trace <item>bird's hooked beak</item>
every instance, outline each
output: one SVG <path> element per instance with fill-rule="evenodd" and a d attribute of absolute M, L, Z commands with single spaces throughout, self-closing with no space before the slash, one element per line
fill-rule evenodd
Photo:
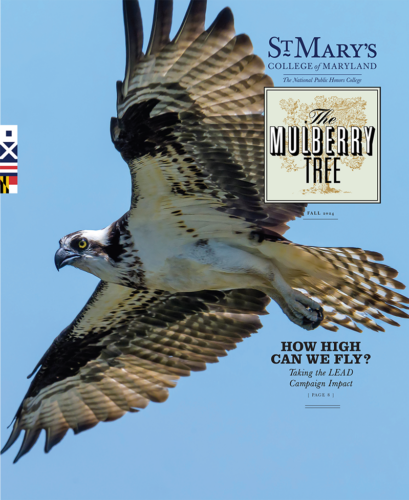
<path fill-rule="evenodd" d="M 55 255 L 55 264 L 58 271 L 63 267 L 70 264 L 75 260 L 79 259 L 81 256 L 73 252 L 60 247 L 57 251 Z"/>

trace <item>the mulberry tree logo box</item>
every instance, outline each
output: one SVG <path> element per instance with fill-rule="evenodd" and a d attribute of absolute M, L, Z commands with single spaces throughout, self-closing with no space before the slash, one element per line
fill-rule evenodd
<path fill-rule="evenodd" d="M 265 201 L 273 203 L 279 202 L 338 203 L 380 203 L 380 88 L 322 88 L 286 88 L 265 88 Z"/>

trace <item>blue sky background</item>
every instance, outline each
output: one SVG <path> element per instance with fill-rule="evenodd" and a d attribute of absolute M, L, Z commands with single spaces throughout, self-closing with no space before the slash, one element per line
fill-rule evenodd
<path fill-rule="evenodd" d="M 19 447 L 15 445 L 2 459 L 2 500 L 112 500 L 121 498 L 154 500 L 259 499 L 306 500 L 405 499 L 408 491 L 408 403 L 407 360 L 409 344 L 409 320 L 400 328 L 386 327 L 386 333 L 339 331 L 335 334 L 320 328 L 310 334 L 294 326 L 273 303 L 263 320 L 264 328 L 215 366 L 180 381 L 165 404 L 152 404 L 145 410 L 75 436 L 70 432 L 48 456 L 43 453 L 44 437 L 16 466 L 11 463 Z M 53 260 L 60 237 L 75 230 L 103 228 L 129 209 L 130 183 L 128 168 L 110 142 L 109 121 L 115 114 L 115 81 L 123 78 L 125 52 L 121 0 L 82 1 L 2 0 L 2 68 L 1 123 L 19 125 L 19 195 L 2 196 L 2 386 L 1 443 L 7 441 L 9 424 L 28 387 L 26 378 L 57 334 L 74 318 L 97 285 L 97 278 L 69 267 L 57 274 Z M 318 246 L 357 246 L 383 253 L 386 263 L 400 270 L 399 279 L 409 285 L 407 200 L 409 180 L 407 153 L 407 7 L 405 2 L 336 2 L 208 0 L 207 26 L 226 4 L 234 10 L 237 32 L 249 33 L 257 53 L 266 63 L 270 36 L 285 38 L 321 36 L 328 43 L 377 43 L 377 70 L 365 72 L 361 86 L 382 86 L 382 205 L 319 206 L 334 211 L 339 221 L 294 221 L 286 236 L 296 242 Z M 362 341 L 362 353 L 371 355 L 370 363 L 354 367 L 353 388 L 334 390 L 336 398 L 323 401 L 341 405 L 341 410 L 304 410 L 309 390 L 290 388 L 289 366 L 273 366 L 270 359 L 284 341 L 318 340 Z M 153 2 L 143 1 L 142 10 L 147 42 L 152 16 Z M 175 1 L 174 33 L 181 23 L 188 1 Z M 277 86 L 283 85 L 282 71 L 268 71 Z"/>

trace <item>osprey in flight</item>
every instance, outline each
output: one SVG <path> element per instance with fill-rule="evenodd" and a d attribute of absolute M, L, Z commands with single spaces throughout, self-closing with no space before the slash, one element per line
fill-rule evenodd
<path fill-rule="evenodd" d="M 380 263 L 381 254 L 354 248 L 320 248 L 294 244 L 284 237 L 287 222 L 303 215 L 305 204 L 264 204 L 264 88 L 273 85 L 260 58 L 252 54 L 252 45 L 247 35 L 235 35 L 233 17 L 229 8 L 223 9 L 208 29 L 204 29 L 206 1 L 192 0 L 176 37 L 169 41 L 172 16 L 172 0 L 156 1 L 152 32 L 145 55 L 142 51 L 143 31 L 138 1 L 125 0 L 126 66 L 124 81 L 117 84 L 117 117 L 111 120 L 111 139 L 129 167 L 132 179 L 131 210 L 103 230 L 83 230 L 63 237 L 54 259 L 58 270 L 68 264 L 100 277 L 101 281 L 92 296 L 73 322 L 58 336 L 36 366 L 37 372 L 15 417 L 13 429 L 3 451 L 9 449 L 24 430 L 24 437 L 16 461 L 33 447 L 43 428 L 46 433 L 45 452 L 61 441 L 70 428 L 77 433 L 145 407 L 150 401 L 163 402 L 179 377 L 205 368 L 260 328 L 259 317 L 272 297 L 291 321 L 308 331 L 320 326 L 335 332 L 338 324 L 359 332 L 359 324 L 376 331 L 384 329 L 374 320 L 399 325 L 383 313 L 407 318 L 408 299 L 387 287 L 401 289 L 405 287 L 395 279 L 398 272 Z"/>

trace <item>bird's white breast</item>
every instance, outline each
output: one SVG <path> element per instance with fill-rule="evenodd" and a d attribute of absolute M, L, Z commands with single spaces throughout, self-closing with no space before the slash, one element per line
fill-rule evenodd
<path fill-rule="evenodd" d="M 193 291 L 205 289 L 225 289 L 246 287 L 254 284 L 254 275 L 264 274 L 268 273 L 268 263 L 264 260 L 216 238 L 193 238 L 183 231 L 179 231 L 164 221 L 157 221 L 156 223 L 139 227 L 132 230 L 135 245 L 144 270 L 146 286 L 175 292 L 180 291 Z"/>

